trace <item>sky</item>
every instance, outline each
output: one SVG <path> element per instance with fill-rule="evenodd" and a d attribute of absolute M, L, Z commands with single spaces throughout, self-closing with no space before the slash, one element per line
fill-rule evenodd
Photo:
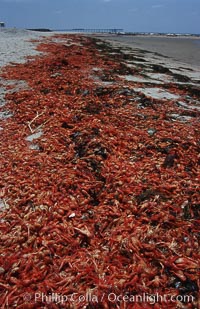
<path fill-rule="evenodd" d="M 120 28 L 125 31 L 142 32 L 193 33 L 200 34 L 200 0 L 0 0 L 0 21 L 5 22 L 6 27 L 10 28 L 14 27 L 19 28 L 41 28 L 60 29 L 83 28 Z"/>

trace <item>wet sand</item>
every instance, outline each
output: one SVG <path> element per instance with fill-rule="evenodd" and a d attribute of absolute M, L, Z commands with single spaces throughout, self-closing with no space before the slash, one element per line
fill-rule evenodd
<path fill-rule="evenodd" d="M 184 64 L 194 67 L 192 68 L 200 69 L 200 38 L 196 37 L 178 37 L 154 36 L 148 37 L 150 36 L 116 35 L 101 35 L 97 37 L 110 41 L 109 42 L 119 43 L 128 46 L 132 48 L 136 48 L 156 53 L 168 58 L 169 57 L 168 61 L 172 60 L 173 61 L 180 62 L 180 64 Z"/>

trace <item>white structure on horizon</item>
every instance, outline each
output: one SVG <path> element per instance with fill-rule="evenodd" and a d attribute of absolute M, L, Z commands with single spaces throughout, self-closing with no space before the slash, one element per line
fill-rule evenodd
<path fill-rule="evenodd" d="M 4 22 L 0 22 L 0 27 L 5 27 L 5 23 Z"/>

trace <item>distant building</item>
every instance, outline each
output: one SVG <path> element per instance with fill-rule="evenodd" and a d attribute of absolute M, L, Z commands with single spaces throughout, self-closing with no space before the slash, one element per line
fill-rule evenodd
<path fill-rule="evenodd" d="M 5 23 L 4 22 L 0 22 L 0 27 L 5 27 Z"/>

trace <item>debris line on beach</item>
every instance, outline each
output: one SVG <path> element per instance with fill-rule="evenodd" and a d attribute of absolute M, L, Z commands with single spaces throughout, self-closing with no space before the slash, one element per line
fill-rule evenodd
<path fill-rule="evenodd" d="M 0 75 L 5 80 L 24 80 L 28 88 L 6 92 L 6 104 L 2 106 L 0 112 L 9 111 L 10 117 L 0 118 L 0 142 L 1 146 L 0 165 L 0 224 L 1 228 L 0 247 L 0 308 L 84 308 L 88 309 L 99 308 L 199 308 L 200 268 L 199 234 L 200 214 L 199 177 L 200 151 L 199 136 L 200 128 L 198 108 L 186 109 L 184 104 L 177 104 L 177 100 L 188 103 L 188 95 L 194 107 L 199 98 L 197 91 L 193 96 L 189 90 L 174 83 L 150 85 L 147 89 L 155 88 L 158 93 L 170 92 L 170 98 L 156 96 L 152 98 L 149 92 L 141 93 L 145 86 L 142 82 L 127 80 L 121 76 L 129 74 L 138 76 L 143 74 L 143 68 L 127 67 L 122 52 L 113 53 L 112 48 L 101 41 L 88 36 L 70 35 L 58 35 L 45 40 L 37 47 L 41 54 L 25 63 L 6 67 Z M 135 300 L 138 295 L 147 295 L 143 302 Z M 154 303 L 150 296 L 160 295 Z M 168 294 L 167 304 L 161 298 Z M 15 86 L 7 85 L 8 90 Z"/>

